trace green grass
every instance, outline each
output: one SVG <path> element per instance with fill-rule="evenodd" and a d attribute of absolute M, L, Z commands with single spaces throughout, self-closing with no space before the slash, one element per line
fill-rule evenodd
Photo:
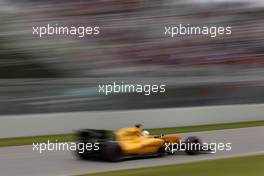
<path fill-rule="evenodd" d="M 49 140 L 51 142 L 64 142 L 73 141 L 75 140 L 75 136 L 72 134 L 63 134 L 61 135 L 55 135 L 41 136 L 27 137 L 9 138 L 4 138 L 0 139 L 0 147 L 14 146 L 27 145 L 31 145 L 34 143 L 43 143 L 48 141 Z"/>
<path fill-rule="evenodd" d="M 150 131 L 151 133 L 156 134 L 161 134 L 159 133 L 168 134 L 178 133 L 191 132 L 207 131 L 218 130 L 229 129 L 242 128 L 260 126 L 264 126 L 264 121 L 252 121 L 248 122 L 230 123 L 216 124 L 206 125 L 192 126 L 178 127 L 162 129 L 163 128 L 151 129 Z"/>
<path fill-rule="evenodd" d="M 178 133 L 191 132 L 206 131 L 217 130 L 228 129 L 241 128 L 259 126 L 264 126 L 264 121 L 253 121 L 251 122 L 232 123 L 222 124 L 203 125 L 195 126 L 178 127 L 168 128 L 163 128 L 149 129 L 150 133 L 153 134 L 157 135 L 162 134 L 169 134 Z M 47 142 L 48 140 L 51 142 L 64 142 L 73 141 L 77 138 L 72 134 L 61 134 L 63 135 L 58 135 L 38 136 L 27 137 L 11 138 L 4 138 L 0 139 L 0 147 L 12 146 L 27 145 L 32 145 L 32 143 L 36 143 Z"/>
<path fill-rule="evenodd" d="M 173 165 L 154 167 L 138 169 L 134 169 L 118 171 L 107 172 L 82 175 L 83 176 L 263 176 L 264 174 L 263 166 L 264 162 L 264 155 L 259 155 L 257 156 L 251 156 L 234 158 L 226 159 L 210 160 L 192 163 Z"/>

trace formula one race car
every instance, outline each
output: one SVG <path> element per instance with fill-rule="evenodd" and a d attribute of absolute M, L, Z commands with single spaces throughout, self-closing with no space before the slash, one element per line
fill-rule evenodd
<path fill-rule="evenodd" d="M 177 135 L 167 135 L 151 136 L 148 131 L 142 130 L 141 125 L 136 125 L 135 127 L 123 128 L 113 132 L 104 130 L 95 130 L 91 129 L 81 130 L 77 133 L 79 139 L 77 143 L 78 144 L 86 145 L 85 150 L 76 149 L 77 156 L 81 159 L 101 159 L 114 162 L 123 160 L 124 159 L 132 158 L 153 157 L 162 156 L 166 154 L 172 154 L 177 151 L 183 148 L 186 153 L 190 155 L 193 155 L 201 153 L 212 153 L 212 148 L 208 147 L 205 150 L 200 139 L 196 137 L 192 136 L 188 138 L 182 142 L 182 138 Z M 88 148 L 86 144 L 90 144 Z"/>

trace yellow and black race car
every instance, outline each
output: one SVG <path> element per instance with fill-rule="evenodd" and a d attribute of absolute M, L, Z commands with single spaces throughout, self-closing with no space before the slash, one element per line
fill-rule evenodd
<path fill-rule="evenodd" d="M 76 153 L 79 158 L 87 160 L 88 159 L 101 159 L 114 162 L 129 158 L 153 157 L 158 156 L 162 156 L 166 154 L 173 154 L 175 149 L 176 149 L 175 144 L 178 150 L 183 144 L 185 147 L 184 151 L 188 154 L 192 155 L 200 153 L 211 153 L 211 149 L 206 150 L 206 151 L 201 148 L 203 144 L 200 139 L 192 135 L 182 142 L 182 138 L 178 135 L 163 135 L 155 136 L 149 135 L 149 132 L 145 130 L 142 130 L 141 125 L 135 125 L 135 127 L 124 128 L 114 131 L 87 129 L 78 131 L 77 135 L 79 139 L 77 144 L 81 144 L 91 146 L 81 151 L 77 149 Z M 191 148 L 186 146 L 191 146 L 192 144 L 196 146 Z"/>

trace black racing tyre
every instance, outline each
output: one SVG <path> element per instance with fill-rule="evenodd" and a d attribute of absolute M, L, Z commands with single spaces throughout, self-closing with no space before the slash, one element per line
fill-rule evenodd
<path fill-rule="evenodd" d="M 194 136 L 191 136 L 187 138 L 184 143 L 186 144 L 186 150 L 185 150 L 188 155 L 194 155 L 199 154 L 200 149 L 202 146 L 202 142 L 198 137 Z"/>
<path fill-rule="evenodd" d="M 108 142 L 104 144 L 103 151 L 103 157 L 106 161 L 115 162 L 121 161 L 123 156 L 122 151 L 122 150 L 119 144 L 115 142 Z"/>
<path fill-rule="evenodd" d="M 75 154 L 78 158 L 82 160 L 86 160 L 91 159 L 91 155 L 92 153 L 91 152 L 86 150 L 82 151 L 81 151 L 77 149 L 76 151 L 75 149 Z"/>

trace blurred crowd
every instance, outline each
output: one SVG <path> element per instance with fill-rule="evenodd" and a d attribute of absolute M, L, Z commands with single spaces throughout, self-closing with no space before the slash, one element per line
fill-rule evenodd
<path fill-rule="evenodd" d="M 6 80 L 1 80 L 0 91 L 0 113 L 26 113 L 83 110 L 145 108 L 207 105 L 237 103 L 255 103 L 264 102 L 263 90 L 264 86 L 264 31 L 264 4 L 257 0 L 247 1 L 234 0 L 225 1 L 220 0 L 214 1 L 180 0 L 66 0 L 0 0 L 0 78 L 66 78 L 66 80 L 36 80 L 30 81 L 22 79 L 14 81 Z M 167 83 L 168 91 L 163 97 L 153 97 L 120 95 L 114 98 L 110 97 L 97 97 L 96 92 L 96 84 L 111 81 L 121 81 L 119 78 L 130 83 Z M 189 24 L 195 26 L 232 26 L 232 35 L 213 38 L 202 36 L 182 36 L 171 38 L 164 35 L 164 26 L 177 24 Z M 46 36 L 42 38 L 32 35 L 32 26 L 46 26 L 47 24 L 65 26 L 100 26 L 100 35 L 82 38 L 65 36 Z"/>
<path fill-rule="evenodd" d="M 119 68 L 124 72 L 126 67 L 131 67 L 137 70 L 147 70 L 149 66 L 155 65 L 165 67 L 173 65 L 173 69 L 180 67 L 212 65 L 243 65 L 243 68 L 250 67 L 262 67 L 264 50 L 264 6 L 258 5 L 252 6 L 252 2 L 242 3 L 231 1 L 227 2 L 203 3 L 187 1 L 161 0 L 107 0 L 73 1 L 69 0 L 65 1 L 60 0 L 52 1 L 11 0 L 6 2 L 6 6 L 10 7 L 9 10 L 4 10 L 0 15 L 2 36 L 5 36 L 6 49 L 14 49 L 32 55 L 34 61 L 46 64 L 53 69 L 67 73 L 69 77 L 74 76 L 90 76 L 94 74 L 113 73 Z M 32 26 L 44 25 L 48 23 L 72 26 L 87 25 L 100 26 L 101 32 L 100 36 L 81 39 L 57 36 L 40 39 L 32 36 Z M 176 25 L 181 23 L 204 26 L 232 26 L 232 35 L 212 39 L 204 36 L 183 36 L 173 39 L 164 36 L 164 25 Z"/>

